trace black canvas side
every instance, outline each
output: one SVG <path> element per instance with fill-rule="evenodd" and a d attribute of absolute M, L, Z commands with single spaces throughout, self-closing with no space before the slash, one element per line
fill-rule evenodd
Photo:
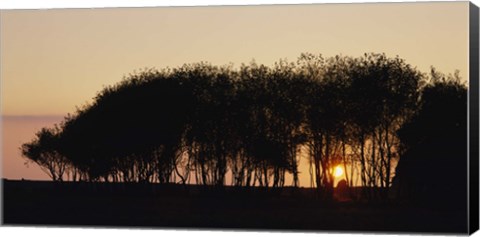
<path fill-rule="evenodd" d="M 469 56 L 469 91 L 469 125 L 470 129 L 469 134 L 469 191 L 469 233 L 471 234 L 479 229 L 479 8 L 472 3 L 470 3 L 469 12 Z"/>

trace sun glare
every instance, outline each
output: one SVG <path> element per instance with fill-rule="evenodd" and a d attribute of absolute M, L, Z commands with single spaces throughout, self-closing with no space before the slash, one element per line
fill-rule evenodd
<path fill-rule="evenodd" d="M 343 175 L 343 171 L 344 172 L 342 167 L 338 166 L 337 165 L 334 169 L 334 177 L 338 178 L 339 177 Z"/>

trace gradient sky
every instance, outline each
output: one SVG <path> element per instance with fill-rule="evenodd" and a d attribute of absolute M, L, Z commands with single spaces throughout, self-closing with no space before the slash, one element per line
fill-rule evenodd
<path fill-rule="evenodd" d="M 321 53 L 327 56 L 340 55 L 359 56 L 366 52 L 383 52 L 392 57 L 398 55 L 427 73 L 431 65 L 448 74 L 459 68 L 462 78 L 467 79 L 468 61 L 468 2 L 442 2 L 436 3 L 331 4 L 276 6 L 131 8 L 42 10 L 1 10 L 1 103 L 3 115 L 64 115 L 75 111 L 75 107 L 90 101 L 103 86 L 113 84 L 135 70 L 150 67 L 162 68 L 167 66 L 174 67 L 190 62 L 207 61 L 217 64 L 248 62 L 252 60 L 270 65 L 281 57 L 293 61 L 303 52 Z"/>

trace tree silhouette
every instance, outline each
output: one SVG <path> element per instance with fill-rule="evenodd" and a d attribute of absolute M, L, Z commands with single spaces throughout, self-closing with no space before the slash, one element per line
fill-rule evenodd
<path fill-rule="evenodd" d="M 347 82 L 348 78 L 343 75 L 349 71 L 348 58 L 336 57 L 330 59 L 323 65 L 323 58 L 319 57 L 312 57 L 308 60 L 315 60 L 312 62 L 305 62 L 311 65 L 322 65 L 324 71 L 318 72 L 317 77 L 312 78 L 308 96 L 307 109 L 306 108 L 307 125 L 309 133 L 309 143 L 311 156 L 314 166 L 315 182 L 318 188 L 324 188 L 325 197 L 329 199 L 333 197 L 333 192 L 334 178 L 332 172 L 333 167 L 340 162 L 340 150 L 345 129 L 347 125 L 346 117 L 347 111 L 345 96 L 346 90 L 348 86 Z"/>
<path fill-rule="evenodd" d="M 421 74 L 399 58 L 388 58 L 383 54 L 366 54 L 365 57 L 357 59 L 352 70 L 352 88 L 349 93 L 352 99 L 352 116 L 357 149 L 361 168 L 361 178 L 363 186 L 378 187 L 383 188 L 382 198 L 387 198 L 392 179 L 393 169 L 392 162 L 398 161 L 398 154 L 395 149 L 398 145 L 398 139 L 395 133 L 409 117 L 416 106 L 419 96 L 419 89 L 423 79 Z"/>
<path fill-rule="evenodd" d="M 418 111 L 412 119 L 398 131 L 402 144 L 402 152 L 400 161 L 397 167 L 397 175 L 396 180 L 401 193 L 416 201 L 432 204 L 439 204 L 456 208 L 467 208 L 461 204 L 466 200 L 467 186 L 467 161 L 466 157 L 467 135 L 467 89 L 465 85 L 459 82 L 458 74 L 453 76 L 446 77 L 432 69 L 431 80 L 422 91 L 422 98 Z"/>
<path fill-rule="evenodd" d="M 461 145 L 467 143 L 459 137 L 464 133 L 465 86 L 434 71 L 429 82 L 425 87 L 424 75 L 398 57 L 390 58 L 383 54 L 370 53 L 357 58 L 339 55 L 327 58 L 305 52 L 294 64 L 282 59 L 270 67 L 252 62 L 235 69 L 232 65 L 215 66 L 205 62 L 185 65 L 174 69 L 146 70 L 130 75 L 119 83 L 106 87 L 98 93 L 91 103 L 79 108 L 59 125 L 41 130 L 33 141 L 22 146 L 23 155 L 39 165 L 55 180 L 70 179 L 74 181 L 162 183 L 192 183 L 222 187 L 226 185 L 243 186 L 284 187 L 287 174 L 292 176 L 292 186 L 299 186 L 299 163 L 301 155 L 307 155 L 310 165 L 311 185 L 316 187 L 321 198 L 333 199 L 334 180 L 333 169 L 341 164 L 345 171 L 346 184 L 353 187 L 358 179 L 364 188 L 363 199 L 388 199 L 396 164 L 401 161 L 397 169 L 400 181 L 413 189 L 422 189 L 420 179 L 431 183 L 437 180 L 454 190 L 454 183 L 461 183 L 460 175 L 454 178 L 444 174 L 452 171 L 446 169 L 453 161 L 443 156 L 462 157 Z M 458 161 L 454 167 L 459 170 L 467 168 Z M 430 170 L 429 176 L 420 174 L 422 169 Z M 449 150 L 435 149 L 438 144 Z M 231 181 L 226 180 L 231 173 Z"/>
<path fill-rule="evenodd" d="M 61 129 L 57 126 L 51 128 L 44 128 L 37 132 L 35 136 L 36 136 L 31 142 L 23 144 L 21 147 L 22 156 L 26 158 L 30 161 L 38 164 L 43 171 L 48 174 L 53 181 L 63 181 L 65 173 L 69 165 L 69 161 L 59 152 L 59 148 L 61 144 L 60 135 Z"/>
<path fill-rule="evenodd" d="M 166 73 L 148 71 L 135 75 L 116 86 L 106 88 L 97 96 L 93 105 L 78 111 L 76 116 L 65 123 L 65 138 L 70 145 L 66 151 L 67 155 L 80 167 L 88 173 L 91 180 L 102 178 L 106 181 L 110 179 L 115 180 L 147 182 L 151 182 L 155 180 L 159 182 L 168 182 L 175 168 L 179 146 L 186 120 L 190 103 L 190 96 L 179 81 L 168 78 Z M 172 104 L 170 100 L 175 100 L 177 104 Z"/>
<path fill-rule="evenodd" d="M 188 153 L 193 162 L 195 169 L 197 183 L 207 184 L 221 186 L 225 185 L 225 178 L 227 171 L 228 159 L 232 155 L 233 145 L 230 135 L 234 135 L 230 124 L 232 120 L 232 102 L 234 95 L 234 88 L 232 71 L 229 67 L 222 68 L 216 67 L 209 64 L 201 63 L 199 64 L 187 65 L 182 68 L 182 73 L 185 73 L 193 87 L 193 109 L 189 119 L 186 134 L 187 146 L 190 148 Z"/>

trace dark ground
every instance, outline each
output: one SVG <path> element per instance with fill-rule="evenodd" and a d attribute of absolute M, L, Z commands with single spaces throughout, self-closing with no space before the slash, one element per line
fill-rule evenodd
<path fill-rule="evenodd" d="M 32 181 L 11 181 L 3 180 L 3 225 L 22 226 L 46 225 L 51 226 L 99 226 L 110 227 L 197 228 L 270 229 L 298 231 L 327 231 L 405 232 L 462 233 L 467 231 L 467 217 L 464 211 L 445 208 L 415 206 L 395 203 L 385 204 L 372 204 L 349 201 L 325 203 L 313 197 L 311 189 L 297 189 L 287 188 L 280 190 L 244 189 L 227 188 L 223 190 L 216 190 L 199 186 L 119 184 L 60 183 Z"/>

